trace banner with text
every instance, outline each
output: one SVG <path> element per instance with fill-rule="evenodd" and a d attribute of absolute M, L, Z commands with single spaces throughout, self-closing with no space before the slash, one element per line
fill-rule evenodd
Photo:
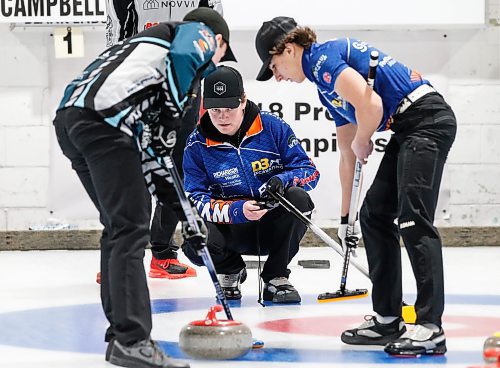
<path fill-rule="evenodd" d="M 270 111 L 280 116 L 291 126 L 304 149 L 317 166 L 320 173 L 320 179 L 317 187 L 310 192 L 315 205 L 313 216 L 313 221 L 320 226 L 336 226 L 339 220 L 341 195 L 339 175 L 339 155 L 335 124 L 319 101 L 315 87 L 310 83 L 297 84 L 287 83 L 278 83 L 271 81 L 263 83 L 252 80 L 245 80 L 245 88 L 248 98 L 261 106 L 262 110 Z M 50 207 L 54 212 L 55 216 L 68 220 L 72 223 L 79 223 L 90 218 L 91 214 L 97 215 L 76 176 L 71 170 L 68 160 L 63 156 L 58 148 L 52 151 L 51 168 L 51 184 Z M 372 139 L 374 143 L 374 153 L 370 156 L 368 164 L 364 166 L 364 178 L 362 188 L 361 201 L 372 182 L 381 160 L 386 145 L 390 138 L 391 132 L 375 133 Z M 441 191 L 440 207 L 446 206 L 449 199 L 449 184 L 443 179 Z M 436 218 L 442 217 L 442 211 L 437 211 Z"/>
<path fill-rule="evenodd" d="M 340 205 L 341 195 L 339 174 L 339 156 L 335 124 L 325 107 L 320 103 L 316 89 L 311 83 L 295 84 L 291 83 L 261 82 L 246 80 L 245 87 L 248 98 L 261 106 L 262 110 L 272 112 L 278 115 L 291 126 L 309 157 L 314 161 L 320 173 L 320 178 L 317 188 L 310 192 L 315 205 L 313 218 L 319 225 L 330 226 L 336 223 L 340 215 Z M 364 166 L 364 177 L 361 198 L 363 198 L 376 173 L 386 145 L 390 137 L 391 132 L 375 133 L 373 138 L 374 146 L 374 151 L 369 160 L 368 164 Z"/>
<path fill-rule="evenodd" d="M 0 23 L 28 23 L 91 22 L 102 22 L 106 21 L 105 4 L 105 0 L 0 0 Z"/>

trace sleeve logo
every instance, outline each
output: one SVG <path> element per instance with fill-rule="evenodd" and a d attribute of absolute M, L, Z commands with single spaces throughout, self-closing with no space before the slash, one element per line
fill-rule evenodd
<path fill-rule="evenodd" d="M 332 80 L 331 75 L 329 72 L 324 72 L 322 77 L 325 82 L 329 84 L 330 84 Z"/>
<path fill-rule="evenodd" d="M 297 145 L 299 142 L 295 135 L 293 134 L 289 136 L 287 143 L 289 148 L 291 148 Z"/>
<path fill-rule="evenodd" d="M 323 64 L 327 59 L 328 58 L 326 54 L 322 54 L 318 59 L 316 63 L 313 68 L 313 74 L 316 79 L 318 79 L 319 72 Z"/>

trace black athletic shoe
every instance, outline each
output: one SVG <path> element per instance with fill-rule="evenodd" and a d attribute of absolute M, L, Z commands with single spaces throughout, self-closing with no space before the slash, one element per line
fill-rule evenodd
<path fill-rule="evenodd" d="M 241 284 L 245 281 L 247 277 L 247 273 L 244 267 L 239 273 L 233 274 L 218 274 L 218 279 L 227 300 L 240 300 L 242 296 L 241 291 Z"/>
<path fill-rule="evenodd" d="M 447 350 L 446 345 L 446 341 L 444 332 L 442 328 L 437 332 L 434 331 L 422 325 L 415 325 L 413 329 L 409 330 L 399 338 L 387 344 L 384 349 L 385 352 L 391 355 L 402 355 L 406 356 L 427 355 L 440 355 L 445 354 Z"/>
<path fill-rule="evenodd" d="M 341 336 L 341 339 L 344 343 L 354 345 L 384 345 L 400 337 L 406 330 L 405 324 L 402 318 L 398 318 L 392 322 L 387 324 L 379 323 L 375 316 L 371 316 L 367 315 L 364 322 L 357 328 L 344 331 Z"/>
<path fill-rule="evenodd" d="M 191 366 L 186 362 L 176 360 L 171 358 L 162 351 L 155 341 L 150 339 L 142 340 L 130 346 L 124 346 L 115 339 L 108 344 L 112 347 L 108 347 L 109 353 L 109 362 L 112 364 L 123 367 L 134 368 L 188 368 Z M 106 358 L 108 358 L 108 352 L 107 350 Z"/>
<path fill-rule="evenodd" d="M 272 279 L 264 285 L 263 300 L 275 303 L 297 303 L 301 302 L 301 298 L 298 292 L 286 277 L 278 277 Z"/>

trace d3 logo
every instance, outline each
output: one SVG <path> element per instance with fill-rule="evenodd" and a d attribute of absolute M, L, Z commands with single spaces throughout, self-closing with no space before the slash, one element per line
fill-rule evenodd
<path fill-rule="evenodd" d="M 221 95 L 225 93 L 226 91 L 226 84 L 220 81 L 218 81 L 214 86 L 214 93 Z"/>
<path fill-rule="evenodd" d="M 269 160 L 266 158 L 264 158 L 258 161 L 255 161 L 251 163 L 253 172 L 261 171 L 262 170 L 267 170 L 265 169 L 269 168 Z"/>

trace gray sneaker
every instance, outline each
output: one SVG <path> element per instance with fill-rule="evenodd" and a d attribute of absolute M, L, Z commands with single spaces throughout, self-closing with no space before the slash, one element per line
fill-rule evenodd
<path fill-rule="evenodd" d="M 221 286 L 225 296 L 227 300 L 240 300 L 242 296 L 241 291 L 241 284 L 245 281 L 247 277 L 247 273 L 244 267 L 239 273 L 233 274 L 217 274 Z"/>
<path fill-rule="evenodd" d="M 278 277 L 270 280 L 264 287 L 263 300 L 268 301 L 275 303 L 301 303 L 301 298 L 298 292 L 286 277 Z"/>
<path fill-rule="evenodd" d="M 163 352 L 156 342 L 150 339 L 142 340 L 130 346 L 121 345 L 115 338 L 109 343 L 105 358 L 112 364 L 123 367 L 134 368 L 188 368 L 191 366 L 186 362 L 173 359 Z"/>

